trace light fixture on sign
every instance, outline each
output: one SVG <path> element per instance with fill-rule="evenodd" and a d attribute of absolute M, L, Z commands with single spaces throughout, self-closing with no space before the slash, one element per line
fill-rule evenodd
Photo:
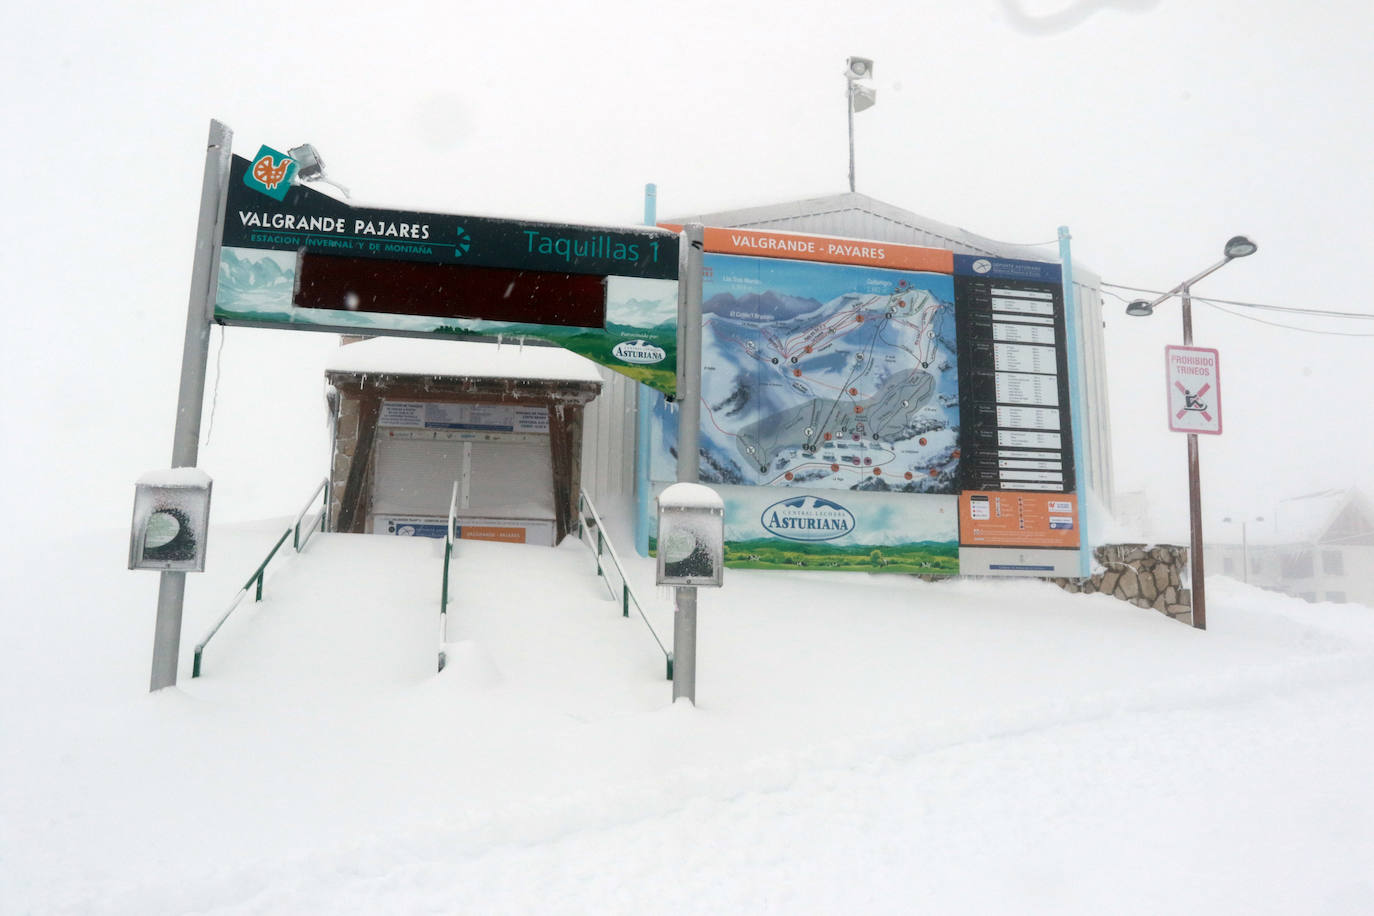
<path fill-rule="evenodd" d="M 302 181 L 322 181 L 336 188 L 343 193 L 346 198 L 350 196 L 348 189 L 344 186 L 334 181 L 327 176 L 322 159 L 312 144 L 306 143 L 288 150 L 288 155 L 295 160 L 297 164 L 296 179 Z"/>

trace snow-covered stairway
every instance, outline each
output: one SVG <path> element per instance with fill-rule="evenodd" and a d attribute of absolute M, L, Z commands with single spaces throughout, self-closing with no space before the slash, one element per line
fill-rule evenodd
<path fill-rule="evenodd" d="M 434 675 L 437 654 L 443 542 L 431 539 L 342 534 L 316 534 L 303 552 L 269 568 L 261 603 L 245 602 L 234 613 L 206 649 L 204 681 L 257 681 L 270 688 L 289 682 L 309 682 L 330 690 L 349 685 L 372 688 L 385 684 L 413 682 Z"/>
<path fill-rule="evenodd" d="M 638 708 L 648 696 L 661 702 L 664 695 L 663 656 L 641 620 L 623 616 L 621 602 L 610 595 L 586 546 L 571 536 L 554 548 L 472 541 L 456 542 L 449 583 L 450 597 L 445 670 L 441 676 L 479 686 L 552 691 L 568 700 L 570 710 L 585 701 Z M 666 619 L 654 621 L 661 630 L 672 623 L 670 607 Z"/>

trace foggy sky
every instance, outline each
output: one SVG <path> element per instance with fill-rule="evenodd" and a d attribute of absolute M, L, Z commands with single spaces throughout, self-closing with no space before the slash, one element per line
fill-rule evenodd
<path fill-rule="evenodd" d="M 1199 284 L 1195 295 L 1369 313 L 1374 307 L 1357 273 L 1374 250 L 1369 49 L 1374 43 L 1374 7 L 1362 0 L 1316 4 L 1119 0 L 1109 3 L 973 0 L 967 2 L 596 4 L 594 11 L 569 4 L 28 4 L 11 12 L 3 37 L 6 214 L 1 249 L 9 327 L 0 342 L 6 508 L 26 521 L 6 536 L 21 539 L 73 523 L 125 527 L 135 477 L 168 463 L 207 126 L 213 116 L 234 127 L 239 154 L 312 142 L 357 201 L 387 207 L 589 222 L 637 223 L 645 182 L 657 182 L 661 216 L 756 205 L 847 191 L 844 61 L 851 54 L 874 58 L 878 105 L 855 117 L 857 189 L 894 205 L 1010 243 L 1045 243 L 1069 225 L 1077 262 L 1111 282 L 1165 290 L 1215 261 L 1229 235 L 1250 233 L 1261 249 Z M 1197 305 L 1194 343 L 1221 350 L 1226 433 L 1203 441 L 1204 500 L 1210 511 L 1267 513 L 1276 498 L 1355 482 L 1374 490 L 1374 437 L 1364 424 L 1374 338 L 1325 336 L 1274 328 Z M 209 386 L 218 390 L 212 435 L 200 462 L 215 477 L 217 518 L 290 514 L 327 467 L 321 384 L 330 335 L 215 329 Z M 1105 313 L 1118 490 L 1141 489 L 1186 513 L 1184 437 L 1166 431 L 1162 348 L 1181 341 L 1176 303 L 1146 319 L 1128 318 L 1109 296 Z M 1321 330 L 1374 334 L 1374 322 L 1319 322 L 1271 312 L 1252 316 Z"/>

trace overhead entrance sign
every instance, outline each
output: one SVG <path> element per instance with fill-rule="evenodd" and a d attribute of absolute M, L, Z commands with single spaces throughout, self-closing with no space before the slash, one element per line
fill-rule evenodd
<path fill-rule="evenodd" d="M 265 146 L 255 161 L 232 157 L 213 319 L 221 324 L 402 336 L 523 337 L 557 344 L 671 395 L 675 391 L 678 235 L 661 229 L 604 227 L 357 207 L 290 180 L 291 160 Z"/>
<path fill-rule="evenodd" d="M 1219 355 L 1217 349 L 1166 345 L 1166 377 L 1169 412 L 1169 427 L 1171 431 L 1196 434 L 1222 434 L 1221 398 L 1219 376 Z"/>

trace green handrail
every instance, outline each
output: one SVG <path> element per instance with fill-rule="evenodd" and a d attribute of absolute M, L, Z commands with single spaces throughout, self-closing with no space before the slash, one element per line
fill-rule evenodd
<path fill-rule="evenodd" d="M 266 557 L 236 595 L 229 607 L 200 642 L 195 646 L 194 653 L 192 678 L 200 677 L 202 672 L 202 655 L 207 644 L 212 639 L 249 591 L 256 585 L 255 602 L 261 602 L 266 568 L 286 540 L 292 533 L 293 528 L 286 528 Z"/>
<path fill-rule="evenodd" d="M 578 534 L 581 541 L 593 550 L 597 565 L 597 575 L 603 579 L 611 596 L 621 598 L 622 617 L 629 617 L 629 607 L 632 602 L 651 635 L 665 656 L 667 679 L 673 680 L 673 655 L 664 645 L 645 614 L 642 605 L 630 584 L 613 545 L 604 535 L 604 526 L 594 505 L 585 493 L 579 493 Z M 603 554 L 608 554 L 620 578 L 621 585 L 619 597 L 611 585 L 602 560 Z M 588 543 L 586 533 L 588 526 L 595 527 L 597 536 L 595 547 Z"/>
<path fill-rule="evenodd" d="M 294 534 L 293 547 L 296 553 L 301 553 L 314 531 L 322 527 L 327 507 L 327 496 L 328 478 L 317 487 L 291 526 L 283 532 L 265 558 L 237 594 L 228 608 L 194 649 L 192 678 L 200 677 L 202 672 L 202 657 L 205 648 L 250 590 L 255 588 L 255 603 L 262 600 L 266 569 L 287 539 Z M 305 538 L 301 537 L 301 525 L 305 515 L 323 491 L 326 495 L 326 505 L 306 529 Z"/>
<path fill-rule="evenodd" d="M 299 553 L 316 530 L 322 530 L 328 508 L 328 493 L 329 479 L 325 478 L 321 481 L 296 518 L 294 525 L 294 532 L 293 547 Z M 301 536 L 301 524 L 306 514 L 314 504 L 316 500 L 322 493 L 326 496 L 319 512 L 306 530 L 304 540 Z"/>

